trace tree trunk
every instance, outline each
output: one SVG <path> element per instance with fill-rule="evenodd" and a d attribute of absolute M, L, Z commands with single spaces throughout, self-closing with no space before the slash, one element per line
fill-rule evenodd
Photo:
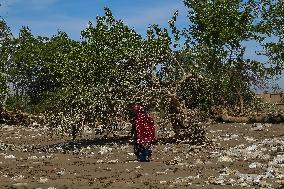
<path fill-rule="evenodd" d="M 196 115 L 190 115 L 184 103 L 183 102 L 181 103 L 178 97 L 175 95 L 170 94 L 170 98 L 171 100 L 169 110 L 171 123 L 175 134 L 174 138 L 176 139 L 183 140 L 187 140 L 189 143 L 194 144 L 201 144 L 207 141 L 206 137 L 205 136 L 205 129 L 199 125 L 194 123 L 194 117 L 192 117 Z"/>
<path fill-rule="evenodd" d="M 244 107 L 244 100 L 242 95 L 239 89 L 238 88 L 237 93 L 239 100 L 239 112 L 242 116 L 244 112 L 243 113 Z"/>

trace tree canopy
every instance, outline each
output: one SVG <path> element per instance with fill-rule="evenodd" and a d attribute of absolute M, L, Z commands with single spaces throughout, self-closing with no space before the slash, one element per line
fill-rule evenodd
<path fill-rule="evenodd" d="M 12 35 L 9 28 L 3 19 L 0 24 L 0 42 L 1 60 L 0 64 L 1 100 L 7 93 L 7 85 L 14 86 L 15 96 L 20 96 L 26 105 L 39 112 L 48 112 L 59 120 L 64 118 L 69 121 L 53 123 L 56 126 L 66 124 L 65 130 L 71 129 L 75 137 L 81 126 L 88 124 L 94 126 L 98 124 L 110 125 L 115 122 L 129 119 L 129 112 L 130 106 L 136 103 L 141 104 L 151 111 L 159 112 L 162 121 L 171 123 L 177 134 L 178 130 L 186 130 L 192 134 L 191 139 L 196 142 L 204 136 L 204 130 L 194 123 L 202 119 L 198 116 L 201 112 L 210 114 L 215 106 L 222 106 L 237 109 L 240 113 L 244 113 L 244 106 L 248 105 L 253 102 L 253 86 L 260 87 L 268 79 L 280 73 L 283 69 L 283 1 L 207 0 L 202 1 L 184 0 L 184 4 L 188 11 L 188 24 L 181 28 L 177 28 L 178 11 L 174 13 L 166 29 L 154 24 L 147 28 L 147 33 L 144 38 L 132 28 L 125 25 L 123 21 L 115 19 L 110 9 L 105 7 L 105 15 L 97 17 L 95 22 L 89 22 L 88 27 L 81 32 L 82 40 L 78 41 L 71 39 L 68 34 L 62 31 L 51 37 L 34 36 L 28 27 L 22 27 L 17 38 Z M 266 55 L 270 58 L 270 62 L 260 62 L 256 60 L 244 58 L 246 49 L 243 42 L 252 40 L 256 41 L 266 49 Z M 266 41 L 272 36 L 278 38 L 276 42 Z"/>

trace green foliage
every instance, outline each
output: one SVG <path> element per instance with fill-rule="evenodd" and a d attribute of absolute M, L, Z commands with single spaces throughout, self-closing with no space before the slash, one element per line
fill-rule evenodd
<path fill-rule="evenodd" d="M 189 18 L 192 23 L 192 25 L 188 28 L 191 33 L 192 37 L 197 43 L 204 44 L 209 47 L 217 48 L 221 48 L 226 45 L 232 48 L 237 48 L 240 46 L 240 42 L 249 38 L 251 38 L 251 30 L 253 25 L 254 17 L 254 13 L 251 7 L 251 2 L 236 0 L 228 1 L 230 0 L 209 0 L 201 1 L 189 0 L 185 0 L 184 3 L 189 9 Z"/>
<path fill-rule="evenodd" d="M 272 0 L 270 1 L 265 1 L 262 5 L 263 14 L 262 15 L 262 19 L 258 26 L 259 27 L 261 32 L 268 35 L 273 40 L 268 40 L 269 42 L 263 44 L 266 50 L 264 54 L 268 56 L 270 60 L 269 62 L 270 72 L 271 75 L 280 75 L 284 67 L 284 21 L 283 23 L 284 17 L 284 4 L 283 0 Z"/>
<path fill-rule="evenodd" d="M 131 73 L 130 66 L 135 66 L 135 57 L 141 44 L 141 37 L 126 26 L 120 21 L 115 20 L 108 9 L 106 9 L 106 16 L 101 17 L 97 17 L 97 21 L 95 26 L 91 23 L 82 33 L 83 40 L 80 45 L 72 49 L 70 53 L 63 58 L 62 81 L 62 87 L 59 91 L 59 106 L 65 111 L 69 112 L 74 109 L 83 110 L 83 113 L 88 115 L 89 119 L 101 121 L 107 123 L 112 120 L 108 119 L 115 116 L 112 114 L 119 114 L 126 109 L 124 104 L 131 98 L 132 90 L 129 83 L 138 82 L 136 78 L 131 77 Z"/>
<path fill-rule="evenodd" d="M 201 1 L 183 0 L 188 10 L 189 24 L 183 30 L 179 30 L 176 25 L 179 12 L 175 12 L 169 23 L 169 28 L 162 28 L 155 24 L 148 27 L 145 39 L 135 31 L 127 26 L 120 20 L 116 20 L 109 9 L 105 7 L 105 15 L 96 17 L 96 22 L 90 22 L 87 28 L 81 32 L 82 41 L 71 40 L 66 33 L 61 32 L 50 38 L 33 36 L 29 28 L 23 27 L 20 31 L 19 37 L 14 39 L 4 21 L 1 26 L 5 37 L 1 41 L 1 52 L 6 52 L 1 57 L 0 72 L 9 74 L 7 78 L 1 75 L 0 80 L 7 85 L 8 80 L 15 88 L 15 98 L 11 98 L 11 104 L 20 102 L 37 111 L 48 111 L 49 123 L 55 127 L 61 126 L 63 132 L 70 132 L 74 139 L 81 130 L 83 125 L 95 126 L 99 124 L 107 126 L 119 121 L 128 120 L 130 116 L 128 111 L 133 104 L 140 103 L 148 109 L 157 111 L 163 116 L 164 122 L 171 120 L 173 124 L 178 121 L 184 129 L 189 128 L 198 136 L 204 135 L 203 130 L 198 127 L 193 127 L 194 117 L 194 110 L 210 112 L 211 108 L 219 105 L 233 108 L 238 107 L 241 113 L 245 104 L 253 103 L 251 86 L 261 86 L 268 76 L 272 76 L 278 73 L 282 69 L 280 62 L 273 68 L 267 68 L 264 63 L 253 60 L 246 59 L 244 41 L 254 40 L 261 43 L 264 38 L 262 33 L 278 35 L 282 40 L 281 19 L 275 15 L 281 15 L 281 4 L 262 3 L 255 0 L 248 1 L 242 0 L 207 0 Z M 280 61 L 283 54 L 281 43 L 273 44 L 266 44 L 270 57 Z M 273 23 L 272 27 L 268 28 L 269 19 Z"/>
<path fill-rule="evenodd" d="M 251 95 L 251 86 L 261 87 L 263 82 L 267 77 L 271 70 L 266 68 L 263 62 L 259 62 L 255 60 L 246 59 L 244 55 L 246 48 L 243 44 L 244 41 L 254 40 L 260 43 L 262 38 L 259 34 L 260 30 L 256 25 L 258 17 L 259 11 L 256 11 L 260 5 L 258 1 L 245 1 L 239 0 L 235 1 L 227 0 L 213 0 L 203 1 L 185 0 L 184 3 L 188 7 L 190 24 L 188 28 L 183 32 L 187 39 L 187 43 L 189 43 L 189 61 L 195 63 L 195 72 L 205 78 L 206 87 L 201 88 L 205 90 L 200 90 L 199 95 L 194 94 L 194 96 L 203 96 L 206 92 L 207 96 L 206 104 L 209 105 L 204 108 L 209 108 L 213 105 L 224 104 L 222 105 L 235 104 L 244 104 L 250 101 L 244 102 L 244 96 Z M 204 98 L 200 98 L 200 104 L 204 106 Z"/>
<path fill-rule="evenodd" d="M 30 28 L 23 27 L 20 31 L 19 37 L 13 40 L 14 46 L 12 60 L 8 65 L 7 63 L 9 74 L 9 82 L 15 87 L 14 92 L 16 96 L 23 96 L 23 103 L 32 106 L 40 106 L 36 109 L 44 109 L 43 106 L 47 106 L 50 97 L 54 95 L 61 86 L 63 62 L 63 57 L 70 53 L 72 48 L 79 43 L 70 39 L 65 32 L 61 32 L 49 39 L 45 37 L 34 37 L 29 29 Z"/>
<path fill-rule="evenodd" d="M 7 82 L 7 65 L 10 61 L 11 56 L 12 44 L 13 37 L 9 28 L 6 23 L 2 18 L 0 21 L 0 66 L 0 106 L 4 106 L 7 96 L 8 89 Z"/>

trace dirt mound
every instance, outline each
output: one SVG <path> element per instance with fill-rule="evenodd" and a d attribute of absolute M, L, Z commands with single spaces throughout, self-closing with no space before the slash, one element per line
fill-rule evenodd
<path fill-rule="evenodd" d="M 263 114 L 251 116 L 231 116 L 227 114 L 224 114 L 217 116 L 216 120 L 219 122 L 234 123 L 271 123 L 275 124 L 284 123 L 284 115 L 283 113 L 279 113 L 273 114 L 267 113 L 269 114 Z"/>
<path fill-rule="evenodd" d="M 29 114 L 18 111 L 7 111 L 6 109 L 2 108 L 0 108 L 0 124 L 15 125 L 28 125 L 32 123 L 31 119 Z"/>

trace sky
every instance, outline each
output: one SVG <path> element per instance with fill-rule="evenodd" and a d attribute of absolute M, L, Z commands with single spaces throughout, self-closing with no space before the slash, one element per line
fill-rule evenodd
<path fill-rule="evenodd" d="M 50 37 L 56 34 L 60 30 L 65 32 L 72 38 L 78 40 L 80 39 L 80 32 L 85 28 L 86 28 L 89 21 L 95 22 L 96 16 L 104 14 L 104 7 L 109 7 L 112 11 L 115 17 L 115 18 L 123 20 L 127 25 L 133 28 L 142 35 L 145 35 L 147 27 L 151 24 L 158 24 L 161 26 L 166 27 L 168 21 L 176 10 L 179 10 L 179 15 L 177 23 L 177 26 L 184 27 L 188 25 L 187 16 L 186 18 L 187 11 L 183 4 L 182 0 L 0 0 L 0 16 L 6 20 L 14 35 L 17 36 L 20 28 L 23 26 L 28 26 L 34 35 L 37 35 Z M 247 48 L 246 55 L 249 58 L 265 62 L 268 58 L 261 56 L 257 56 L 255 52 L 257 50 L 261 50 L 260 46 L 255 43 L 250 41 L 244 43 Z M 278 82 L 283 91 L 284 89 L 284 75 Z"/>

